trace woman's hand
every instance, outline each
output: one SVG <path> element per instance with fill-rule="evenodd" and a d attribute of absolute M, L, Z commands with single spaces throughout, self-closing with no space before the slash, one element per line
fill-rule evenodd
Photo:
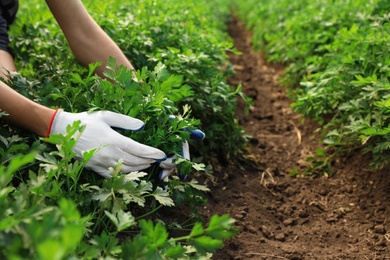
<path fill-rule="evenodd" d="M 86 167 L 107 178 L 111 177 L 108 168 L 115 166 L 119 159 L 123 159 L 122 170 L 123 173 L 142 170 L 150 167 L 152 163 L 166 159 L 165 153 L 158 149 L 142 144 L 122 135 L 111 127 L 134 131 L 140 130 L 144 127 L 144 123 L 140 120 L 121 114 L 108 111 L 73 113 L 66 112 L 62 110 L 57 110 L 53 117 L 52 124 L 49 130 L 49 134 L 65 134 L 67 126 L 72 124 L 76 121 L 80 121 L 81 125 L 85 125 L 85 129 L 78 140 L 73 150 L 77 153 L 76 159 L 81 159 L 83 152 L 93 149 L 98 148 L 97 151 L 87 163 Z"/>

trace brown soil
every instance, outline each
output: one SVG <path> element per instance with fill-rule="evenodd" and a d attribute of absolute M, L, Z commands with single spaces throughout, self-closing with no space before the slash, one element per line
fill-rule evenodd
<path fill-rule="evenodd" d="M 319 127 L 309 120 L 303 121 L 300 115 L 293 112 L 284 88 L 277 84 L 283 67 L 267 64 L 261 56 L 251 49 L 250 36 L 239 22 L 233 20 L 229 29 L 237 48 L 243 55 L 231 55 L 231 60 L 237 72 L 230 82 L 233 86 L 242 83 L 245 93 L 253 98 L 254 104 L 247 116 L 243 114 L 243 105 L 237 112 L 237 118 L 247 133 L 253 137 L 248 156 L 258 162 L 257 167 L 246 169 L 226 168 L 218 170 L 216 184 L 212 188 L 208 204 L 201 211 L 206 216 L 229 213 L 235 219 L 239 234 L 226 242 L 225 247 L 214 255 L 213 259 L 390 259 L 390 228 L 389 217 L 390 179 L 386 171 L 368 171 L 368 158 L 360 153 L 348 154 L 335 160 L 332 166 L 333 174 L 329 176 L 293 177 L 288 173 L 290 169 L 304 169 L 306 157 L 315 153 L 315 149 L 320 146 L 319 141 L 320 136 L 314 131 Z"/>

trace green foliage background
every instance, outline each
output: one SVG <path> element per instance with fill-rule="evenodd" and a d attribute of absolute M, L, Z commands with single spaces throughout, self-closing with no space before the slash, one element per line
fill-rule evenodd
<path fill-rule="evenodd" d="M 116 68 L 115 60 L 111 59 L 105 75 L 112 81 L 105 80 L 93 75 L 93 70 L 99 64 L 91 64 L 89 68 L 81 67 L 72 54 L 60 29 L 43 1 L 34 0 L 20 3 L 20 9 L 15 22 L 10 29 L 11 44 L 19 72 L 7 83 L 22 94 L 39 103 L 72 112 L 100 109 L 107 109 L 139 118 L 146 123 L 145 130 L 130 134 L 132 138 L 160 148 L 169 153 L 175 153 L 190 136 L 183 128 L 201 128 L 208 137 L 203 141 L 191 144 L 191 152 L 197 162 L 182 161 L 190 177 L 185 183 L 173 175 L 168 184 L 159 182 L 155 174 L 158 169 L 155 165 L 147 172 L 136 172 L 125 175 L 119 174 L 121 162 L 111 169 L 113 178 L 103 179 L 83 167 L 94 151 L 84 153 L 84 161 L 74 161 L 72 149 L 76 142 L 75 134 L 84 129 L 78 122 L 68 128 L 68 135 L 53 135 L 43 140 L 14 127 L 1 126 L 0 132 L 0 258 L 21 259 L 60 259 L 71 258 L 94 259 L 116 259 L 120 258 L 143 259 L 209 259 L 216 250 L 223 247 L 223 242 L 234 234 L 234 220 L 227 215 L 213 217 L 205 227 L 200 220 L 196 208 L 205 203 L 203 193 L 210 190 L 192 178 L 194 174 L 206 171 L 203 161 L 207 162 L 214 158 L 229 160 L 239 155 L 246 139 L 233 116 L 238 95 L 243 96 L 239 89 L 228 85 L 225 80 L 233 71 L 227 60 L 226 51 L 234 51 L 231 40 L 224 30 L 229 8 L 223 1 L 109 1 L 82 1 L 92 16 L 120 47 L 135 66 L 138 82 L 132 80 L 132 72 L 122 67 Z M 192 210 L 184 223 L 165 223 L 162 208 L 184 204 Z M 182 230 L 187 235 L 172 238 L 168 233 L 171 227 Z M 168 120 L 170 114 L 176 115 L 176 119 Z"/>
<path fill-rule="evenodd" d="M 289 86 L 294 109 L 300 113 L 314 118 L 324 127 L 324 142 L 340 151 L 349 151 L 353 149 L 360 149 L 373 155 L 371 166 L 375 168 L 381 168 L 389 165 L 390 159 L 389 153 L 390 149 L 389 70 L 390 61 L 389 4 L 387 0 L 318 0 L 312 1 L 270 0 L 254 1 L 231 1 L 237 15 L 247 23 L 249 29 L 253 31 L 253 42 L 257 49 L 263 51 L 270 62 L 284 63 L 287 67 L 281 82 Z"/>
<path fill-rule="evenodd" d="M 192 153 L 206 161 L 216 158 L 224 160 L 233 160 L 240 153 L 245 141 L 245 135 L 233 116 L 236 105 L 236 98 L 241 92 L 226 83 L 226 77 L 232 73 L 232 67 L 227 60 L 227 51 L 234 51 L 232 41 L 225 31 L 225 22 L 229 14 L 228 6 L 221 0 L 208 3 L 189 1 L 185 2 L 175 1 L 102 1 L 83 1 L 90 13 L 98 23 L 120 47 L 137 70 L 145 67 L 151 70 L 160 62 L 165 65 L 169 73 L 182 76 L 182 83 L 190 86 L 194 94 L 179 103 L 191 105 L 193 116 L 202 122 L 200 127 L 207 137 L 204 141 L 191 144 L 193 146 Z M 71 106 L 63 102 L 53 101 L 49 95 L 54 87 L 60 90 L 68 88 L 69 74 L 87 71 L 78 65 L 67 45 L 63 35 L 45 4 L 40 1 L 32 1 L 28 7 L 22 6 L 15 24 L 12 28 L 11 34 L 20 72 L 25 77 L 41 82 L 39 93 L 34 99 L 49 105 L 63 106 L 66 110 L 79 111 L 91 108 L 89 104 L 81 99 L 72 101 L 78 106 Z M 74 98 L 76 90 L 66 90 L 72 92 Z"/>

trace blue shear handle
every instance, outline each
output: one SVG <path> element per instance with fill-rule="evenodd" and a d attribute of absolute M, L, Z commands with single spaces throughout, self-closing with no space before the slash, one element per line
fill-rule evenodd
<path fill-rule="evenodd" d="M 184 131 L 188 131 L 190 134 L 190 139 L 195 141 L 199 141 L 204 139 L 205 137 L 205 133 L 198 129 L 190 130 L 186 128 L 183 128 Z M 175 119 L 177 117 L 173 115 L 170 115 L 169 118 L 171 120 Z"/>
<path fill-rule="evenodd" d="M 193 130 L 189 130 L 186 128 L 182 129 L 189 132 L 190 132 L 190 139 L 195 141 L 199 141 L 204 139 L 205 137 L 205 133 L 198 129 Z"/>

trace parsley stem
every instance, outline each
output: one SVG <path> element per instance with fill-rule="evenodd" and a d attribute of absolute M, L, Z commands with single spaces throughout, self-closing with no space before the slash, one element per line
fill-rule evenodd
<path fill-rule="evenodd" d="M 143 215 L 139 216 L 135 218 L 136 220 L 141 219 L 147 216 L 152 214 L 157 211 L 164 206 L 162 205 L 160 205 L 156 207 L 147 213 Z"/>

